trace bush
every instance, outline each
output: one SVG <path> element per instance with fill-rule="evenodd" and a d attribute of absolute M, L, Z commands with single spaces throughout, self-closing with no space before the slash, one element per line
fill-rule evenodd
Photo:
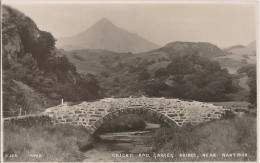
<path fill-rule="evenodd" d="M 100 73 L 103 77 L 108 78 L 109 76 L 110 75 L 106 72 L 104 71 Z"/>
<path fill-rule="evenodd" d="M 156 70 L 154 76 L 157 77 L 166 76 L 167 74 L 167 70 L 164 68 L 160 68 Z"/>
<path fill-rule="evenodd" d="M 84 61 L 86 60 L 82 57 L 76 54 L 74 54 L 73 57 L 78 60 L 80 61 Z"/>
<path fill-rule="evenodd" d="M 137 67 L 132 65 L 131 65 L 129 66 L 128 67 L 128 71 L 129 73 L 133 73 L 141 70 Z"/>
<path fill-rule="evenodd" d="M 247 83 L 250 89 L 250 93 L 248 97 L 248 102 L 252 103 L 251 104 L 250 109 L 255 109 L 256 111 L 257 101 L 257 94 L 256 90 L 257 92 L 256 85 L 256 65 L 248 65 L 243 67 L 242 67 L 237 71 L 239 74 L 246 73 L 248 77 L 248 79 Z"/>
<path fill-rule="evenodd" d="M 249 59 L 248 55 L 244 54 L 241 56 L 246 59 Z"/>
<path fill-rule="evenodd" d="M 139 81 L 146 80 L 150 79 L 151 75 L 146 71 L 141 71 L 138 76 L 138 79 Z"/>
<path fill-rule="evenodd" d="M 119 77 L 114 77 L 113 82 L 116 83 L 120 83 Z"/>
<path fill-rule="evenodd" d="M 158 82 L 154 81 L 152 82 L 148 82 L 143 85 L 142 84 L 140 90 L 144 91 L 145 94 L 152 97 L 160 97 L 161 95 L 160 91 L 167 90 L 168 86 L 164 83 L 162 82 Z"/>

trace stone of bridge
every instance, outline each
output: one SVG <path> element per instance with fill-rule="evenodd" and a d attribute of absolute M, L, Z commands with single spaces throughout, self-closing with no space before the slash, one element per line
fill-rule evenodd
<path fill-rule="evenodd" d="M 53 119 L 54 124 L 69 124 L 87 127 L 92 134 L 105 122 L 115 118 L 115 117 L 130 114 L 145 114 L 148 116 L 155 116 L 159 119 L 170 125 L 175 125 L 182 126 L 188 123 L 197 124 L 210 121 L 221 117 L 221 115 L 225 113 L 225 109 L 221 106 L 216 106 L 212 104 L 194 101 L 193 102 L 183 101 L 176 99 L 154 98 L 150 98 L 143 97 L 139 98 L 119 98 L 115 99 L 111 98 L 103 99 L 99 101 L 91 102 L 82 102 L 81 104 L 70 106 L 65 105 L 61 105 L 46 109 L 44 113 Z"/>

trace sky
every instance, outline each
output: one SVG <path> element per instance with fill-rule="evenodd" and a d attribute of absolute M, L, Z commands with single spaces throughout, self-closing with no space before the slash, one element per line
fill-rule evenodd
<path fill-rule="evenodd" d="M 22 12 L 33 20 L 41 30 L 49 31 L 58 39 L 61 37 L 72 36 L 78 33 L 83 32 L 99 20 L 105 17 L 113 22 L 117 26 L 125 29 L 132 33 L 136 33 L 147 40 L 162 46 L 170 42 L 176 41 L 209 42 L 215 44 L 222 48 L 239 44 L 246 45 L 257 39 L 257 19 L 258 14 L 256 2 L 214 2 L 209 3 L 173 2 L 156 2 L 150 3 L 144 2 L 140 3 L 136 2 L 127 2 L 123 3 L 115 2 L 85 2 L 81 1 L 77 2 L 68 2 L 49 1 L 41 2 L 25 1 L 21 2 L 17 1 L 2 1 L 3 4 L 6 4 Z"/>

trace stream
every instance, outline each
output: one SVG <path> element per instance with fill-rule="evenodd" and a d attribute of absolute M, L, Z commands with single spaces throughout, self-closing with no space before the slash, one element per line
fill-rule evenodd
<path fill-rule="evenodd" d="M 139 162 L 144 161 L 149 161 L 150 157 L 147 157 L 149 153 L 151 153 L 153 148 L 152 147 L 152 142 L 156 129 L 160 128 L 159 124 L 150 123 L 146 122 L 146 128 L 142 131 L 126 132 L 108 133 L 100 135 L 99 134 L 100 140 L 95 140 L 93 148 L 85 152 L 85 157 L 84 162 L 111 162 L 115 161 L 122 162 L 122 161 L 127 162 L 132 161 L 130 162 L 137 161 Z"/>

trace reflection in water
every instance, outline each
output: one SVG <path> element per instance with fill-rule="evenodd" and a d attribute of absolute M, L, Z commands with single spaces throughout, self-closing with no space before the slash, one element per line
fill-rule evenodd
<path fill-rule="evenodd" d="M 88 162 L 91 161 L 97 161 L 101 162 L 110 161 L 110 162 L 115 161 L 144 161 L 148 159 L 144 155 L 141 157 L 139 157 L 139 154 L 144 154 L 151 153 L 152 149 L 152 140 L 156 129 L 160 128 L 159 124 L 146 123 L 145 131 L 126 132 L 114 133 L 108 133 L 100 135 L 99 134 L 100 139 L 95 141 L 94 146 L 93 148 L 85 152 L 85 157 L 86 157 L 84 161 Z"/>

